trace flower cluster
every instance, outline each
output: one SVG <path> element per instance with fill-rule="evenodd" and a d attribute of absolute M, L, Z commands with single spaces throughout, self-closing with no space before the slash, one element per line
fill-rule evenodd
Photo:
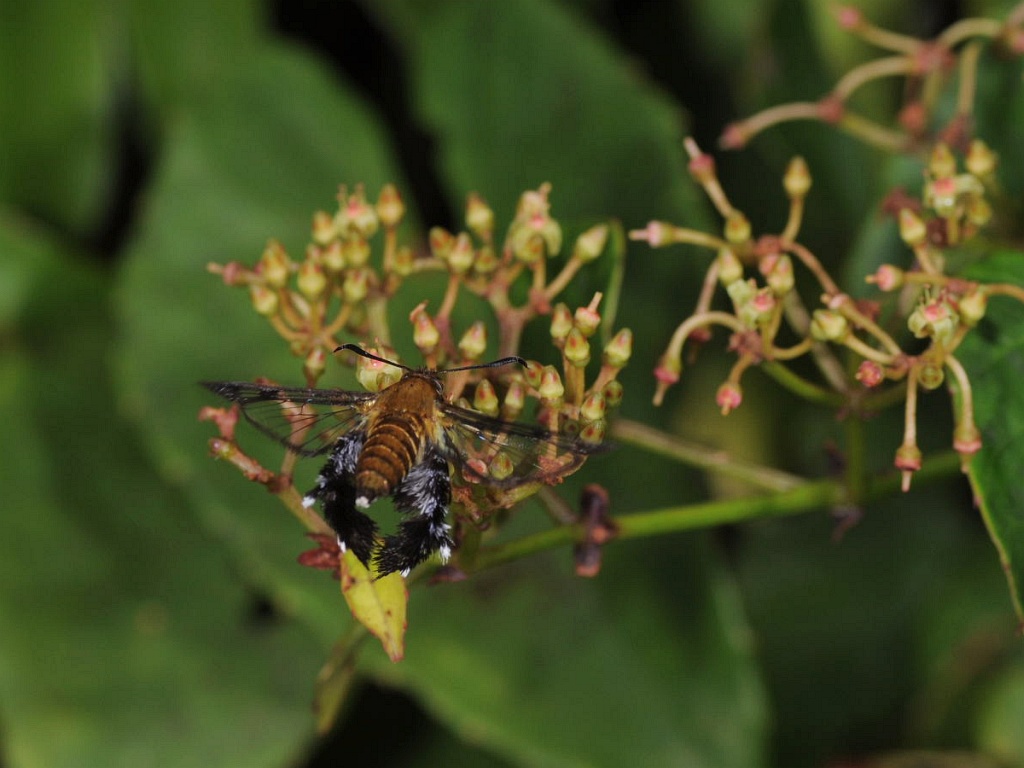
<path fill-rule="evenodd" d="M 516 421 L 532 413 L 549 433 L 570 434 L 584 445 L 597 446 L 605 437 L 607 412 L 623 399 L 618 375 L 632 353 L 632 334 L 627 328 L 611 333 L 612 316 L 601 313 L 602 293 L 596 293 L 588 304 L 573 309 L 557 299 L 583 267 L 606 251 L 610 225 L 596 225 L 577 237 L 568 256 L 552 276 L 549 265 L 563 248 L 562 227 L 550 214 L 549 184 L 523 194 L 503 241 L 495 238 L 495 214 L 477 194 L 468 196 L 464 231 L 453 233 L 437 226 L 430 230 L 428 251 L 420 254 L 401 242 L 400 229 L 406 209 L 394 185 L 385 185 L 374 204 L 367 201 L 363 188 L 340 189 L 336 213 L 318 212 L 313 216 L 311 240 L 301 261 L 294 261 L 279 242 L 271 241 L 253 268 L 237 262 L 208 265 L 227 285 L 247 287 L 253 306 L 302 359 L 306 383 L 312 388 L 325 371 L 328 358 L 344 342 L 359 339 L 371 354 L 397 362 L 392 330 L 391 298 L 422 275 L 446 275 L 445 289 L 434 312 L 425 299 L 408 316 L 408 334 L 428 369 L 460 368 L 487 361 L 488 329 L 496 327 L 498 357 L 517 356 L 525 324 L 549 316 L 551 339 L 561 363 L 555 366 L 529 359 L 524 370 L 513 366 L 456 371 L 444 377 L 446 399 L 500 421 Z M 494 509 L 506 507 L 539 490 L 539 483 L 508 490 L 465 484 L 453 491 L 465 518 L 479 519 Z M 239 450 L 233 434 L 234 422 L 219 413 L 205 414 L 223 426 L 216 455 L 230 459 L 251 478 L 272 486 L 287 474 L 294 457 L 289 455 L 280 475 L 268 472 Z M 350 354 L 338 358 L 355 369 L 356 378 L 364 388 L 375 393 L 399 381 L 403 371 L 379 360 Z M 492 314 L 456 330 L 452 314 L 460 297 L 469 294 L 485 300 Z M 556 483 L 580 464 L 559 463 L 548 479 Z M 498 454 L 484 474 L 500 478 L 505 457 Z M 599 354 L 600 365 L 590 365 Z"/>
<path fill-rule="evenodd" d="M 962 149 L 969 139 L 979 57 L 984 43 L 990 41 L 1006 54 L 1016 56 L 1024 55 L 1024 4 L 1018 4 L 1002 22 L 984 18 L 969 18 L 958 21 L 931 40 L 923 40 L 876 27 L 864 18 L 860 10 L 849 6 L 837 6 L 836 17 L 841 27 L 891 54 L 855 67 L 839 80 L 830 92 L 817 102 L 796 102 L 775 106 L 726 127 L 720 139 L 721 146 L 727 150 L 742 147 L 757 134 L 774 125 L 791 120 L 817 120 L 834 125 L 869 144 L 891 152 L 911 151 L 931 143 L 933 124 L 940 113 L 940 96 L 951 81 L 956 80 L 956 110 L 936 132 L 939 141 Z M 850 110 L 850 99 L 858 89 L 872 81 L 896 76 L 904 78 L 904 103 L 897 116 L 895 127 L 881 124 Z"/>
<path fill-rule="evenodd" d="M 798 391 L 850 411 L 865 411 L 871 404 L 866 392 L 888 380 L 905 387 L 905 436 L 894 460 L 907 490 L 912 473 L 922 465 L 916 438 L 917 398 L 919 389 L 936 389 L 949 373 L 956 392 L 956 423 L 953 444 L 965 463 L 982 445 L 974 423 L 970 382 L 954 351 L 984 314 L 988 297 L 1002 293 L 1024 301 L 1024 289 L 1008 284 L 980 284 L 946 275 L 943 249 L 973 235 L 991 216 L 984 192 L 992 177 L 996 159 L 982 141 L 972 141 L 962 171 L 947 145 L 937 144 L 929 161 L 922 201 L 896 194 L 888 204 L 899 220 L 901 237 L 913 251 L 914 263 L 908 270 L 886 264 L 866 279 L 885 292 L 903 292 L 897 308 L 907 307 L 905 327 L 926 346 L 916 354 L 908 354 L 878 320 L 881 308 L 878 302 L 857 301 L 842 291 L 810 250 L 795 240 L 811 179 L 804 161 L 792 160 L 782 183 L 790 202 L 789 218 L 781 234 L 754 237 L 745 216 L 730 205 L 716 178 L 713 159 L 687 139 L 691 174 L 703 187 L 725 220 L 722 237 L 655 221 L 630 236 L 656 246 L 687 242 L 715 249 L 718 255 L 708 269 L 695 312 L 678 326 L 656 368 L 656 404 L 681 374 L 684 342 L 706 342 L 712 326 L 723 326 L 731 332 L 730 348 L 738 358 L 715 397 L 724 415 L 742 403 L 741 375 L 749 366 L 762 364 L 781 381 Z M 799 264 L 813 275 L 821 291 L 819 306 L 811 311 L 795 290 L 794 267 Z M 805 381 L 785 366 L 786 361 L 811 353 L 828 387 Z M 861 360 L 853 382 L 831 350 L 841 346 Z M 728 295 L 730 311 L 712 310 L 712 298 L 719 283 Z M 800 340 L 787 346 L 779 345 L 779 334 L 785 328 Z"/>

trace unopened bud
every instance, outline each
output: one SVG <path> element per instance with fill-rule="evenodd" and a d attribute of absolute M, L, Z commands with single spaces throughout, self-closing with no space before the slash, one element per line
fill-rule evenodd
<path fill-rule="evenodd" d="M 628 362 L 632 354 L 633 336 L 632 331 L 628 328 L 619 330 L 604 349 L 603 358 L 603 363 L 617 370 L 623 368 Z"/>
<path fill-rule="evenodd" d="M 588 338 L 594 334 L 600 326 L 601 316 L 596 308 L 596 302 L 592 302 L 590 306 L 577 308 L 574 317 L 574 325 L 584 336 Z"/>
<path fill-rule="evenodd" d="M 571 365 L 581 368 L 586 366 L 590 361 L 591 356 L 590 345 L 586 338 L 577 327 L 573 327 L 570 331 L 565 340 L 563 351 L 566 359 Z"/>
<path fill-rule="evenodd" d="M 346 265 L 344 257 L 342 245 L 339 240 L 333 240 L 321 249 L 320 259 L 325 269 L 330 273 L 335 274 L 341 271 Z"/>
<path fill-rule="evenodd" d="M 777 300 L 769 288 L 763 288 L 758 290 L 744 303 L 738 309 L 738 317 L 745 326 L 753 328 L 758 327 L 767 322 L 773 313 L 777 304 Z"/>
<path fill-rule="evenodd" d="M 962 297 L 959 302 L 959 312 L 962 322 L 969 327 L 974 327 L 984 317 L 987 308 L 988 294 L 981 286 L 979 286 Z"/>
<path fill-rule="evenodd" d="M 788 197 L 795 199 L 801 199 L 805 197 L 812 184 L 812 179 L 806 161 L 801 157 L 797 156 L 791 160 L 784 175 L 783 185 Z"/>
<path fill-rule="evenodd" d="M 424 354 L 429 354 L 435 350 L 440 340 L 440 335 L 437 327 L 433 320 L 426 312 L 422 310 L 414 314 L 413 321 L 413 334 L 414 342 L 418 349 Z"/>
<path fill-rule="evenodd" d="M 442 227 L 436 226 L 430 229 L 428 238 L 431 254 L 443 261 L 447 261 L 450 252 L 455 242 L 455 236 Z"/>
<path fill-rule="evenodd" d="M 326 368 L 326 355 L 322 347 L 316 345 L 306 356 L 303 369 L 305 375 L 308 380 L 315 381 L 322 375 Z"/>
<path fill-rule="evenodd" d="M 500 452 L 487 464 L 487 474 L 494 479 L 499 481 L 504 480 L 511 476 L 514 470 L 514 465 L 511 459 L 504 453 Z"/>
<path fill-rule="evenodd" d="M 517 379 L 513 379 L 508 385 L 502 407 L 502 416 L 505 420 L 514 421 L 522 411 L 525 405 L 525 389 L 522 382 Z"/>
<path fill-rule="evenodd" d="M 471 239 L 467 233 L 461 232 L 456 238 L 448 254 L 448 264 L 449 268 L 453 274 L 463 274 L 469 270 L 473 263 L 475 254 Z"/>
<path fill-rule="evenodd" d="M 617 407 L 621 404 L 624 394 L 624 386 L 617 380 L 612 380 L 605 385 L 603 392 L 605 403 L 607 408 L 613 408 Z"/>
<path fill-rule="evenodd" d="M 926 241 L 927 235 L 927 229 L 923 220 L 912 210 L 908 208 L 903 208 L 899 211 L 898 218 L 899 230 L 901 239 L 909 246 L 914 247 L 922 244 Z"/>
<path fill-rule="evenodd" d="M 599 445 L 604 441 L 607 427 L 606 422 L 602 420 L 597 420 L 588 423 L 583 426 L 579 433 L 578 438 L 581 443 L 594 446 Z"/>
<path fill-rule="evenodd" d="M 353 267 L 364 267 L 370 258 L 370 246 L 368 241 L 362 237 L 357 235 L 344 241 L 343 249 L 344 259 L 348 266 Z"/>
<path fill-rule="evenodd" d="M 382 224 L 388 228 L 396 227 L 404 217 L 406 210 L 404 202 L 395 184 L 388 183 L 381 188 L 376 206 L 376 212 Z"/>
<path fill-rule="evenodd" d="M 552 366 L 544 366 L 538 391 L 541 400 L 550 402 L 561 400 L 564 396 L 564 385 L 556 369 Z"/>
<path fill-rule="evenodd" d="M 958 189 L 955 177 L 942 177 L 934 180 L 927 184 L 924 191 L 925 200 L 938 215 L 945 218 L 952 216 L 956 212 Z"/>
<path fill-rule="evenodd" d="M 599 224 L 588 229 L 577 238 L 573 251 L 573 257 L 585 263 L 592 261 L 601 255 L 606 245 L 609 229 L 607 224 Z"/>
<path fill-rule="evenodd" d="M 317 243 L 321 245 L 325 245 L 338 236 L 334 217 L 324 211 L 318 211 L 314 213 L 312 223 L 312 239 Z"/>
<path fill-rule="evenodd" d="M 412 273 L 414 266 L 415 256 L 411 248 L 407 246 L 400 246 L 395 252 L 392 264 L 393 272 L 402 277 L 407 277 Z"/>
<path fill-rule="evenodd" d="M 552 309 L 550 332 L 552 338 L 557 342 L 564 341 L 573 327 L 573 317 L 567 305 L 563 303 L 559 303 Z"/>
<path fill-rule="evenodd" d="M 768 285 L 775 296 L 780 297 L 784 296 L 793 290 L 795 281 L 794 273 L 791 258 L 786 254 L 777 254 L 773 258 L 765 260 L 762 269 L 767 269 L 766 278 Z"/>
<path fill-rule="evenodd" d="M 724 235 L 727 242 L 734 245 L 739 245 L 747 243 L 750 239 L 751 235 L 751 226 L 749 221 L 740 211 L 732 211 L 726 220 L 724 227 Z"/>
<path fill-rule="evenodd" d="M 250 287 L 250 295 L 252 303 L 255 309 L 260 315 L 267 316 L 275 314 L 279 305 L 279 298 L 277 292 L 263 285 L 253 284 Z"/>
<path fill-rule="evenodd" d="M 291 262 L 281 243 L 275 240 L 270 240 L 263 253 L 257 268 L 260 275 L 267 285 L 274 288 L 282 288 L 287 284 L 291 269 Z"/>
<path fill-rule="evenodd" d="M 875 361 L 867 360 L 863 360 L 859 366 L 856 374 L 856 378 L 864 386 L 868 388 L 872 388 L 879 385 L 884 379 L 884 371 L 881 365 Z"/>
<path fill-rule="evenodd" d="M 726 293 L 730 298 L 735 308 L 738 309 L 748 302 L 756 292 L 757 288 L 755 282 L 751 279 L 747 280 L 736 280 L 726 285 Z"/>
<path fill-rule="evenodd" d="M 297 281 L 298 290 L 309 300 L 315 300 L 322 295 L 327 286 L 327 280 L 321 265 L 312 259 L 307 259 L 300 265 Z"/>
<path fill-rule="evenodd" d="M 983 227 L 989 223 L 993 214 L 992 207 L 984 197 L 974 196 L 968 200 L 965 213 L 968 221 L 978 227 Z"/>
<path fill-rule="evenodd" d="M 499 407 L 499 402 L 493 386 L 488 379 L 482 379 L 475 388 L 473 404 L 474 409 L 488 416 L 495 417 L 498 415 Z"/>
<path fill-rule="evenodd" d="M 744 273 L 743 266 L 740 260 L 731 248 L 723 247 L 718 252 L 717 258 L 718 272 L 719 279 L 722 285 L 727 287 L 731 284 L 742 280 Z"/>
<path fill-rule="evenodd" d="M 477 250 L 476 259 L 473 266 L 476 273 L 483 275 L 488 275 L 494 272 L 500 265 L 500 260 L 492 246 L 488 245 L 484 245 Z"/>
<path fill-rule="evenodd" d="M 358 184 L 353 193 L 349 196 L 345 187 L 340 188 L 338 197 L 340 205 L 336 220 L 336 225 L 339 235 L 346 237 L 354 234 L 369 238 L 378 230 L 379 220 L 376 212 L 373 207 L 367 203 L 363 186 Z"/>
<path fill-rule="evenodd" d="M 600 392 L 590 392 L 584 399 L 580 407 L 580 419 L 585 423 L 604 419 L 606 414 L 606 404 L 604 395 Z"/>
<path fill-rule="evenodd" d="M 354 304 L 361 302 L 366 298 L 369 288 L 369 270 L 364 268 L 349 270 L 346 274 L 342 287 L 342 295 L 345 303 Z"/>
<path fill-rule="evenodd" d="M 928 170 L 934 178 L 942 178 L 951 177 L 956 174 L 956 160 L 948 145 L 943 142 L 939 142 L 934 147 L 931 153 L 928 164 Z"/>
<path fill-rule="evenodd" d="M 512 251 L 516 258 L 522 263 L 530 265 L 542 260 L 545 254 L 544 240 L 540 235 L 525 228 L 519 228 L 512 240 Z"/>
<path fill-rule="evenodd" d="M 539 389 L 542 380 L 544 367 L 539 362 L 531 360 L 527 362 L 525 370 L 525 378 L 529 387 L 533 389 Z"/>
<path fill-rule="evenodd" d="M 979 139 L 974 139 L 968 149 L 965 160 L 965 166 L 970 173 L 983 180 L 991 177 L 994 173 L 998 158 L 985 142 Z"/>
<path fill-rule="evenodd" d="M 840 341 L 846 337 L 849 331 L 848 320 L 837 312 L 825 309 L 818 309 L 814 311 L 810 329 L 811 336 L 818 341 Z"/>
<path fill-rule="evenodd" d="M 356 378 L 364 388 L 371 392 L 378 392 L 390 386 L 400 380 L 402 376 L 402 370 L 395 366 L 368 358 L 358 357 L 356 365 Z M 382 354 L 372 349 L 367 350 L 375 354 Z"/>
<path fill-rule="evenodd" d="M 458 347 L 464 359 L 470 361 L 477 360 L 486 352 L 487 334 L 486 326 L 480 321 L 475 321 L 463 335 L 458 344 Z"/>
<path fill-rule="evenodd" d="M 473 192 L 468 195 L 466 210 L 466 225 L 479 237 L 484 240 L 489 240 L 494 229 L 494 212 L 477 193 Z"/>

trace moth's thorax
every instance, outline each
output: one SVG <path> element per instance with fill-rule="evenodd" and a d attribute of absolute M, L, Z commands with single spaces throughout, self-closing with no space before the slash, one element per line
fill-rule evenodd
<path fill-rule="evenodd" d="M 357 493 L 357 505 L 366 506 L 378 497 L 390 494 L 422 456 L 423 447 L 434 431 L 439 390 L 436 377 L 418 372 L 409 372 L 398 382 L 381 392 L 370 414 L 367 425 L 366 438 L 356 465 L 355 482 Z"/>

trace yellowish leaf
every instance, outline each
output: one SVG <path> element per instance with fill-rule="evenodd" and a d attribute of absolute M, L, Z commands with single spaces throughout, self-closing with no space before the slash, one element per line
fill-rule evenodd
<path fill-rule="evenodd" d="M 407 609 L 408 594 L 403 576 L 396 572 L 378 578 L 360 562 L 351 551 L 346 551 L 341 558 L 340 577 L 342 593 L 354 617 L 377 638 L 392 661 L 400 661 L 404 655 L 404 635 L 407 624 Z"/>

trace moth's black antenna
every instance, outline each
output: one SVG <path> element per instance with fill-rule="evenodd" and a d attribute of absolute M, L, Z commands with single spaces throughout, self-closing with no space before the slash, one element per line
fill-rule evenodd
<path fill-rule="evenodd" d="M 412 371 L 413 369 L 400 363 L 383 358 L 368 352 L 357 345 L 352 343 L 345 343 L 335 348 L 334 353 L 347 350 L 351 351 L 361 356 L 375 361 L 394 366 L 406 371 Z"/>
<path fill-rule="evenodd" d="M 491 368 L 499 367 L 511 364 L 518 364 L 526 368 L 527 364 L 526 360 L 518 356 L 509 356 L 492 362 L 445 369 L 437 371 L 439 374 L 478 369 Z"/>

